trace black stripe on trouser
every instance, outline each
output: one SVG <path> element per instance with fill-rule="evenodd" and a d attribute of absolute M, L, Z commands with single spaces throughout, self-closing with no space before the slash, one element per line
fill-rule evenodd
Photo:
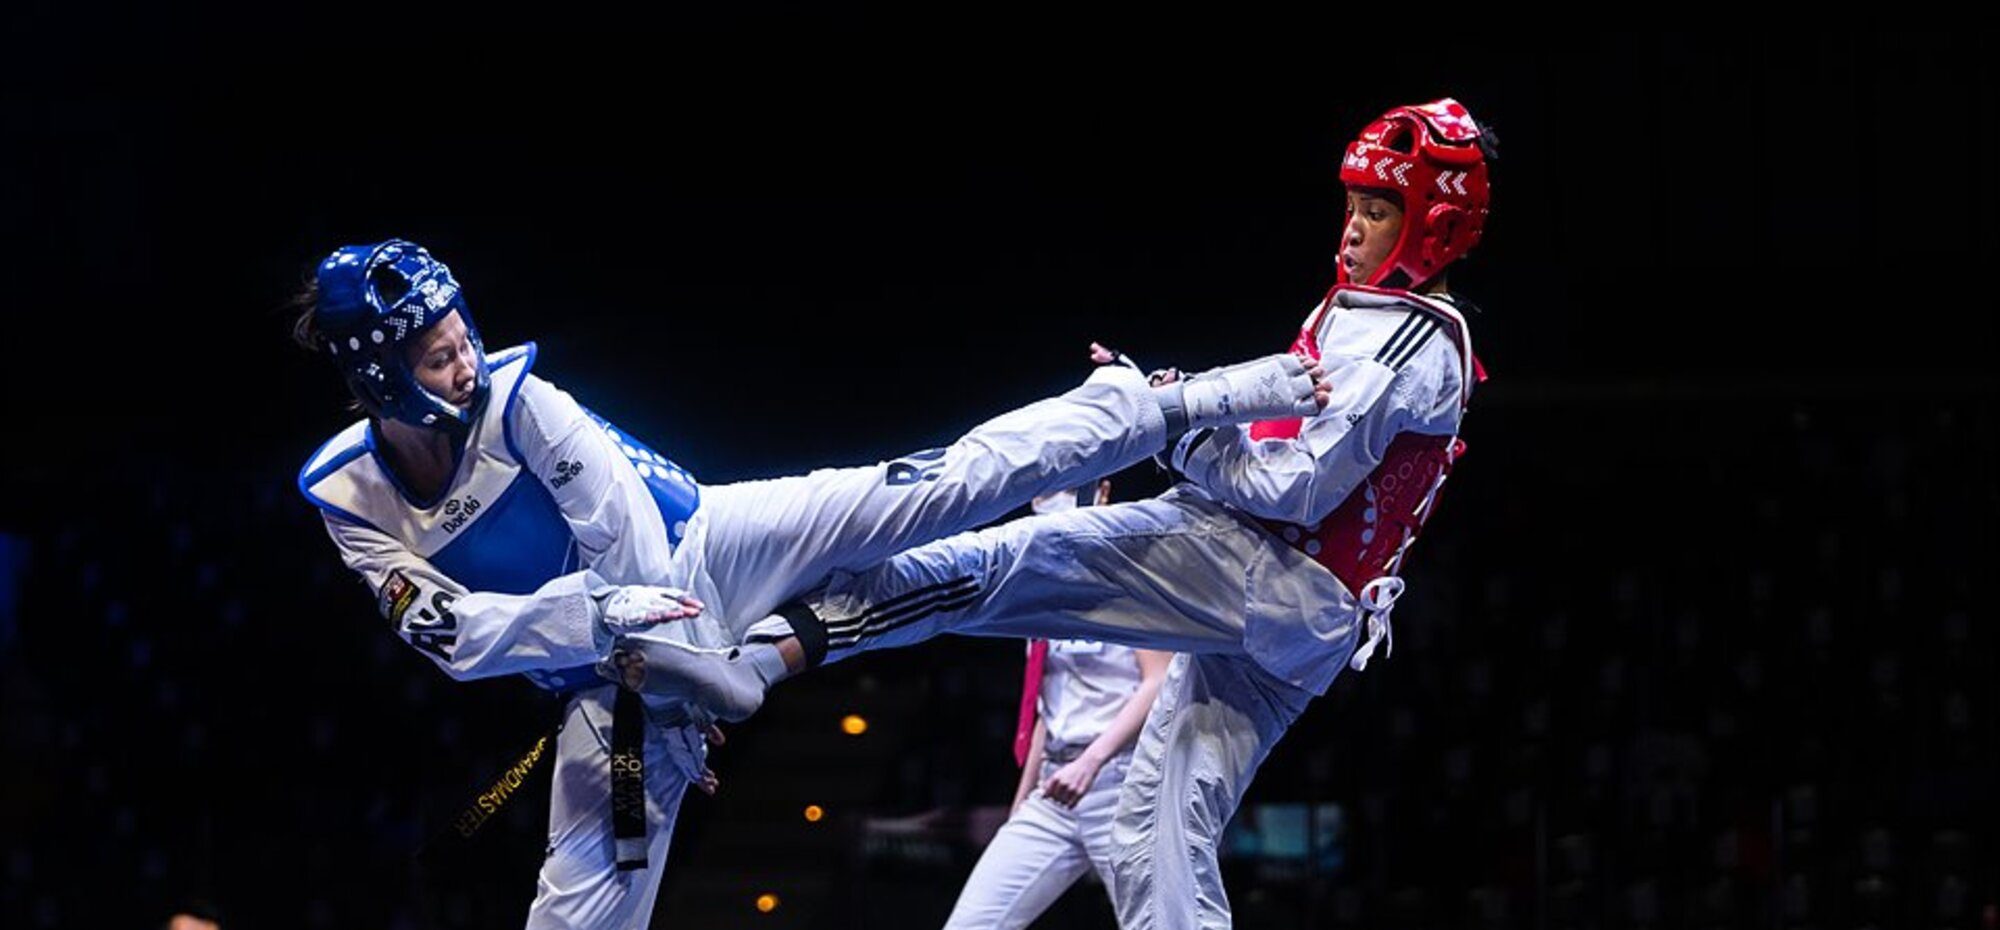
<path fill-rule="evenodd" d="M 906 595 L 898 597 L 893 605 L 888 602 L 872 606 L 856 617 L 838 624 L 836 630 L 830 630 L 832 639 L 848 644 L 884 629 L 886 624 L 899 626 L 914 612 L 929 613 L 940 603 L 977 595 L 979 587 L 975 579 L 964 577 L 951 582 L 920 589 L 921 597 L 912 599 Z"/>
<path fill-rule="evenodd" d="M 1405 340 L 1418 320 L 1419 314 L 1411 312 L 1390 338 L 1377 353 L 1374 359 L 1378 362 L 1382 362 L 1389 356 L 1394 353 L 1401 342 Z"/>
<path fill-rule="evenodd" d="M 1440 327 L 1435 321 L 1431 321 L 1429 326 L 1424 330 L 1420 336 L 1404 349 L 1398 352 L 1388 365 L 1392 370 L 1398 370 L 1409 362 L 1437 331 Z"/>
<path fill-rule="evenodd" d="M 894 611 L 905 605 L 945 590 L 974 583 L 972 576 L 961 576 L 952 579 L 920 587 L 869 605 L 860 613 L 854 616 L 836 620 L 825 625 L 830 632 L 843 635 L 862 625 L 873 616 Z"/>
<path fill-rule="evenodd" d="M 965 576 L 950 581 L 921 588 L 873 606 L 854 618 L 830 626 L 833 632 L 829 642 L 833 645 L 850 646 L 861 640 L 908 624 L 942 610 L 955 609 L 977 599 L 981 589 L 976 578 Z"/>
<path fill-rule="evenodd" d="M 922 606 L 914 612 L 865 629 L 854 635 L 852 641 L 844 641 L 839 645 L 848 646 L 856 645 L 862 640 L 879 637 L 892 631 L 937 614 L 952 611 L 970 605 L 979 599 L 981 592 L 975 587 L 952 599 L 945 599 Z"/>
<path fill-rule="evenodd" d="M 620 687 L 615 698 L 610 762 L 611 772 L 612 814 L 617 871 L 629 871 L 647 867 L 647 832 L 644 777 L 644 753 L 645 719 L 640 697 L 636 692 Z"/>

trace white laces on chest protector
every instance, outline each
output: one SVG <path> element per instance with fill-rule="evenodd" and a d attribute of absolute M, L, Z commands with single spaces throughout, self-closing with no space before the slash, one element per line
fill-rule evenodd
<path fill-rule="evenodd" d="M 1350 657 L 1349 666 L 1356 671 L 1364 671 L 1378 644 L 1383 645 L 1385 658 L 1393 653 L 1393 631 L 1389 619 L 1394 605 L 1407 587 L 1401 576 L 1385 575 L 1367 582 L 1358 594 L 1357 601 L 1366 619 L 1366 638 Z"/>

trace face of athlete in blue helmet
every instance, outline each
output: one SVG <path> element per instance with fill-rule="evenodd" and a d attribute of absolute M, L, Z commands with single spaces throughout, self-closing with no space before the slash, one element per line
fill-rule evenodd
<path fill-rule="evenodd" d="M 452 311 L 404 346 L 404 363 L 420 386 L 437 397 L 462 410 L 472 403 L 478 385 L 479 355 L 470 338 L 470 331 L 457 311 Z"/>
<path fill-rule="evenodd" d="M 451 270 L 413 242 L 391 240 L 374 245 L 347 246 L 336 250 L 317 267 L 315 319 L 322 342 L 342 372 L 352 393 L 375 418 L 451 433 L 462 438 L 481 412 L 490 378 L 477 329 Z"/>

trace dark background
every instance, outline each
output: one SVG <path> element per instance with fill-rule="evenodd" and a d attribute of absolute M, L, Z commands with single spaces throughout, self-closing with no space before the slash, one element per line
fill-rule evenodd
<path fill-rule="evenodd" d="M 0 466 L 0 916 L 9 926 L 142 926 L 188 895 L 216 901 L 228 926 L 508 926 L 531 896 L 547 796 L 539 782 L 467 847 L 425 841 L 553 720 L 553 703 L 521 681 L 454 684 L 385 633 L 291 485 L 298 464 L 345 420 L 334 372 L 289 345 L 280 303 L 313 261 L 338 244 L 409 236 L 453 265 L 490 347 L 539 341 L 538 371 L 711 483 L 861 462 L 935 444 L 990 414 L 1073 383 L 1095 338 L 1149 363 L 1199 367 L 1282 348 L 1334 275 L 1343 143 L 1386 107 L 1453 94 L 1503 140 L 1486 240 L 1453 279 L 1490 372 L 1463 433 L 1471 451 L 1417 557 L 1394 658 L 1338 681 L 1268 762 L 1246 804 L 1337 803 L 1344 815 L 1338 863 L 1230 860 L 1239 926 L 1995 926 L 2000 890 L 1993 615 L 1981 584 L 1995 551 L 1993 304 L 1997 149 L 1991 39 L 1962 34 L 1607 34 L 1534 42 L 1463 28 L 1413 47 L 1278 24 L 1083 27 L 754 14 L 645 23 L 508 23 L 505 37 L 406 16 L 119 17 L 118 28 L 32 7 L 11 13 L 0 114 L 6 452 Z M 660 926 L 935 927 L 977 851 L 954 826 L 969 808 L 1005 802 L 1017 644 L 949 640 L 790 684 L 715 757 L 725 794 L 687 802 L 662 898 Z M 1082 888 L 1045 925 L 1109 926 L 1099 890 Z M 944 825 L 894 840 L 879 819 L 930 813 Z M 852 709 L 876 724 L 859 740 L 833 728 Z M 1158 476 L 1132 473 L 1117 496 L 1157 490 Z"/>

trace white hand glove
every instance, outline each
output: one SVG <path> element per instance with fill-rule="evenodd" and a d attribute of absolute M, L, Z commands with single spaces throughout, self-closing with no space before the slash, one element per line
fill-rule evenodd
<path fill-rule="evenodd" d="M 701 602 L 684 591 L 669 587 L 633 585 L 619 587 L 599 600 L 600 614 L 604 626 L 613 633 L 620 635 L 645 629 L 659 623 L 686 619 L 699 616 L 705 608 Z"/>
<path fill-rule="evenodd" d="M 1243 363 L 1211 369 L 1186 380 L 1186 396 L 1194 426 L 1213 425 L 1199 422 L 1206 415 L 1226 423 L 1247 423 L 1257 419 L 1314 416 L 1324 405 L 1323 369 L 1318 361 L 1287 353 L 1282 353 Z M 1260 412 L 1258 416 L 1248 417 L 1233 415 L 1240 409 Z"/>

